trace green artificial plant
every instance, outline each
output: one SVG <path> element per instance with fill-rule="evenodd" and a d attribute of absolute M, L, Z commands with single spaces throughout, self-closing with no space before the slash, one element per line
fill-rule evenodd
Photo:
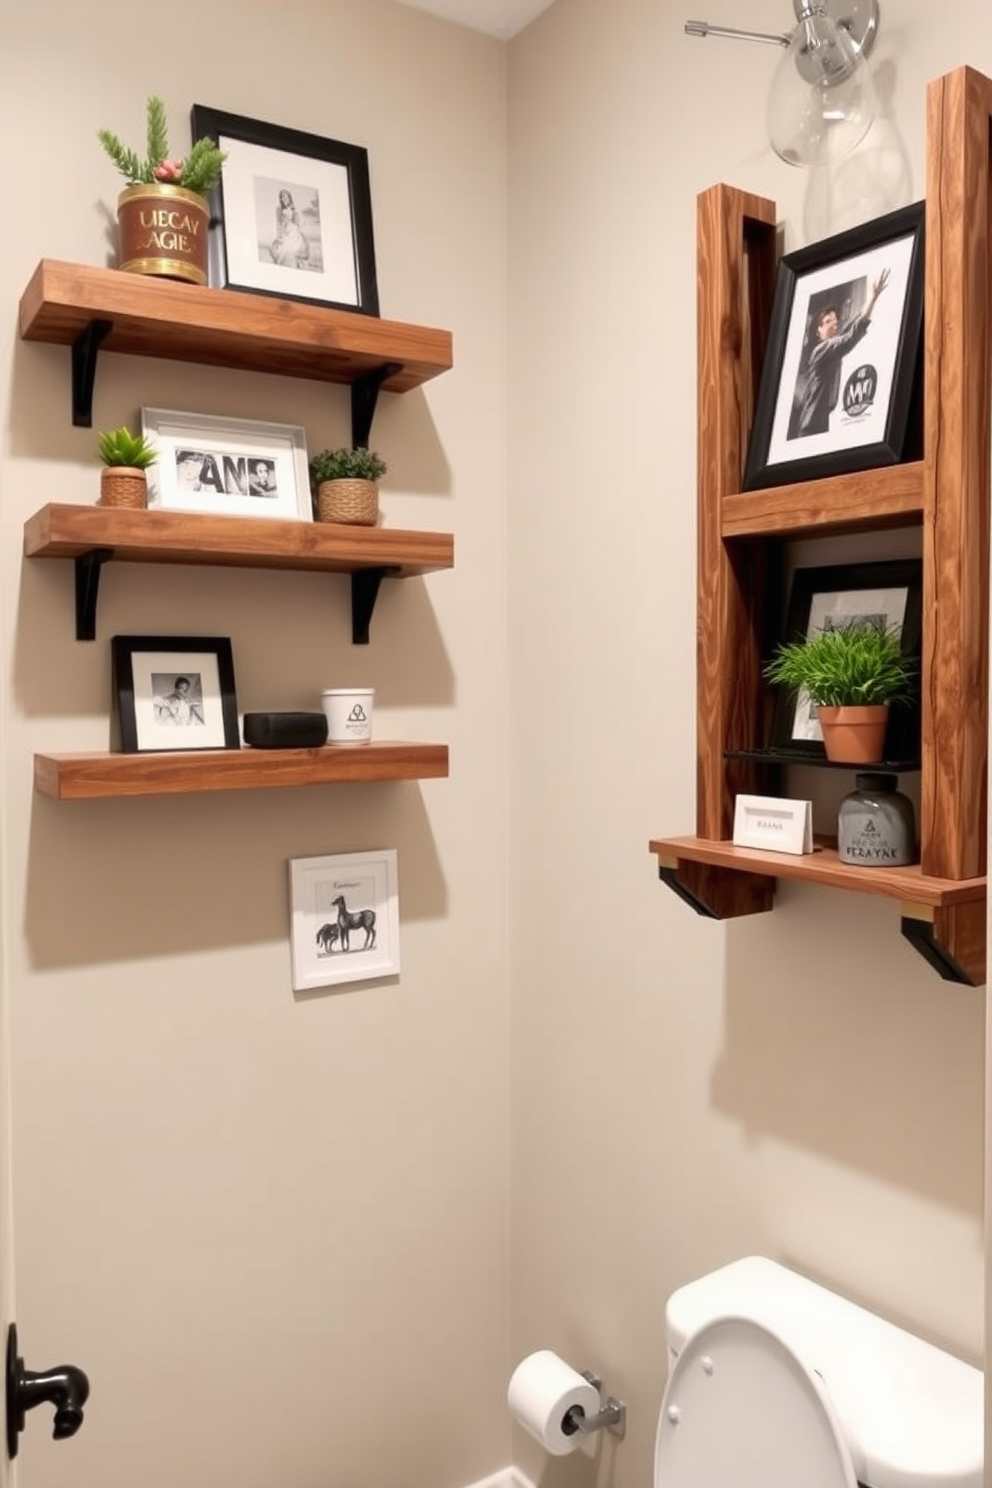
<path fill-rule="evenodd" d="M 123 426 L 115 430 L 102 431 L 99 435 L 99 450 L 100 458 L 106 466 L 135 468 L 144 470 L 157 460 L 157 453 L 155 448 L 143 433 L 133 433 Z"/>
<path fill-rule="evenodd" d="M 146 157 L 142 160 L 136 152 L 125 146 L 117 135 L 106 129 L 99 130 L 97 136 L 110 158 L 131 185 L 148 184 L 167 184 L 176 185 L 205 196 L 218 182 L 226 155 L 210 137 L 203 137 L 195 142 L 184 160 L 168 158 L 168 135 L 164 104 L 158 96 L 152 96 L 147 100 L 146 121 Z"/>
<path fill-rule="evenodd" d="M 340 479 L 361 479 L 376 482 L 387 472 L 387 465 L 378 454 L 364 447 L 322 450 L 310 458 L 309 467 L 312 488 L 316 487 L 325 482 Z"/>
<path fill-rule="evenodd" d="M 780 644 L 773 660 L 764 667 L 764 675 L 775 684 L 806 693 L 815 705 L 827 707 L 893 704 L 910 702 L 917 668 L 914 658 L 903 652 L 899 627 L 888 627 L 880 622 L 854 620 L 838 624 L 835 628 L 816 631 L 804 640 Z"/>

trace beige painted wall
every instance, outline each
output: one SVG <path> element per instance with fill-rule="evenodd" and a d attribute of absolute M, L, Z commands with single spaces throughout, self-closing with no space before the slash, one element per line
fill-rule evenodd
<path fill-rule="evenodd" d="M 983 993 L 944 985 L 901 940 L 894 905 L 783 885 L 776 914 L 721 926 L 697 919 L 658 882 L 647 838 L 694 830 L 695 342 L 695 194 L 719 180 L 777 199 L 788 248 L 924 195 L 925 82 L 963 62 L 992 70 L 992 22 L 983 4 L 883 0 L 876 68 L 886 112 L 860 153 L 829 182 L 781 166 L 764 143 L 763 100 L 778 55 L 773 49 L 683 37 L 686 16 L 777 31 L 789 25 L 788 0 L 711 0 L 698 10 L 666 0 L 561 0 L 509 49 L 509 402 L 512 1050 L 511 1355 L 545 1345 L 598 1370 L 630 1406 L 628 1441 L 592 1460 L 549 1461 L 519 1432 L 514 1458 L 542 1488 L 646 1488 L 665 1364 L 663 1301 L 674 1286 L 744 1253 L 765 1252 L 975 1361 L 982 1350 Z"/>
<path fill-rule="evenodd" d="M 0 267 L 5 386 L 2 457 L 3 854 L 13 1077 L 17 1317 L 30 1366 L 70 1357 L 89 1368 L 96 1392 L 84 1433 L 57 1448 L 33 1419 L 18 1461 L 26 1488 L 342 1483 L 351 1488 L 459 1488 L 515 1459 L 544 1488 L 645 1488 L 664 1368 L 663 1301 L 675 1284 L 752 1249 L 783 1259 L 974 1360 L 982 1338 L 982 994 L 946 987 L 900 941 L 892 906 L 787 888 L 775 917 L 721 927 L 698 921 L 657 884 L 648 836 L 692 829 L 694 529 L 694 195 L 719 179 L 777 198 L 789 247 L 923 194 L 924 83 L 965 60 L 992 71 L 992 23 L 977 3 L 904 1 L 884 16 L 877 64 L 887 116 L 830 189 L 773 161 L 760 118 L 774 52 L 685 40 L 673 0 L 564 0 L 507 47 L 381 0 L 177 5 L 143 40 L 150 58 L 139 80 L 116 61 L 136 14 L 115 0 L 82 17 L 64 1 L 3 22 L 0 104 L 9 142 L 32 133 L 31 172 L 13 150 L 1 167 L 15 221 Z M 70 569 L 19 559 L 22 520 L 46 499 L 93 500 L 91 436 L 68 426 L 68 354 L 16 341 L 16 299 L 40 255 L 103 262 L 116 181 L 92 137 L 102 123 L 135 134 L 149 90 L 164 93 L 180 139 L 192 100 L 369 145 L 383 314 L 454 329 L 457 368 L 419 394 L 383 400 L 374 440 L 391 461 L 386 519 L 456 532 L 458 568 L 384 594 L 367 655 L 347 644 L 345 586 L 313 576 L 114 569 L 104 578 L 97 645 L 72 640 Z M 31 752 L 106 746 L 109 634 L 138 629 L 233 635 L 242 707 L 302 707 L 330 674 L 377 685 L 382 726 L 453 743 L 448 783 L 61 808 L 31 794 Z M 381 843 L 400 848 L 404 970 L 399 984 L 294 1001 L 287 981 L 285 861 L 291 857 Z M 305 423 L 312 445 L 347 438 L 347 400 L 331 389 L 150 361 L 104 358 L 98 375 L 97 423 L 132 417 L 141 402 Z M 539 1345 L 600 1368 L 630 1404 L 630 1436 L 615 1458 L 548 1463 L 507 1423 L 501 1402 L 510 1362 Z M 710 20 L 780 28 L 783 0 L 712 0 Z"/>
<path fill-rule="evenodd" d="M 7 233 L 0 271 L 2 361 L 3 823 L 12 1033 L 17 1322 L 30 1368 L 69 1358 L 90 1371 L 94 1397 L 81 1435 L 53 1446 L 50 1419 L 31 1418 L 18 1465 L 24 1488 L 348 1483 L 349 1488 L 458 1488 L 508 1460 L 509 1425 L 492 1403 L 506 1386 L 505 702 L 503 45 L 381 0 L 191 2 L 145 13 L 117 0 L 86 9 L 63 1 L 6 14 L 0 64 Z M 94 435 L 69 427 L 69 353 L 16 340 L 17 300 L 40 256 L 106 262 L 118 179 L 94 138 L 102 124 L 141 142 L 146 94 L 163 93 L 181 150 L 193 101 L 368 146 L 383 315 L 454 330 L 456 370 L 416 394 L 382 400 L 373 439 L 391 463 L 382 499 L 389 524 L 455 532 L 457 569 L 383 590 L 368 651 L 351 648 L 346 583 L 316 575 L 120 567 L 104 575 L 96 645 L 74 641 L 71 566 L 21 562 L 22 521 L 46 500 L 95 501 Z M 379 734 L 451 741 L 452 779 L 440 782 L 61 807 L 31 792 L 32 751 L 108 747 L 109 635 L 119 632 L 231 635 L 242 709 L 316 707 L 321 686 L 368 681 L 377 688 Z M 399 849 L 403 972 L 398 980 L 294 999 L 288 979 L 287 860 L 380 845 Z M 349 438 L 349 400 L 339 388 L 147 360 L 106 357 L 98 369 L 95 420 L 102 427 L 134 418 L 141 403 L 305 424 L 311 449 Z"/>

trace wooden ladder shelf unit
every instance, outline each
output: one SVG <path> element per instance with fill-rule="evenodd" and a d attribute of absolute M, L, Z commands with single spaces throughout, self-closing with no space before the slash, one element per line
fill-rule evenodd
<path fill-rule="evenodd" d="M 769 911 L 778 877 L 890 897 L 898 903 L 903 935 L 946 980 L 981 986 L 986 976 L 986 816 L 988 700 L 988 606 L 992 336 L 990 295 L 992 82 L 971 68 L 961 68 L 929 84 L 927 95 L 927 158 L 923 461 L 742 495 L 741 479 L 769 316 L 775 269 L 775 205 L 723 185 L 701 194 L 698 205 L 698 470 L 697 785 L 696 836 L 652 839 L 662 880 L 701 914 L 720 919 Z M 738 848 L 732 844 L 734 800 L 738 793 L 760 793 L 768 777 L 754 761 L 728 758 L 728 751 L 751 749 L 760 734 L 763 703 L 760 608 L 768 541 L 871 531 L 898 525 L 922 525 L 923 577 L 920 864 L 899 870 L 862 869 L 840 863 L 830 844 L 803 858 Z"/>

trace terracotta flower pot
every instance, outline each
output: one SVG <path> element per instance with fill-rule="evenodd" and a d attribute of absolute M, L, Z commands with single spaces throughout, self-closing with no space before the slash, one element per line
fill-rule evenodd
<path fill-rule="evenodd" d="M 374 481 L 361 479 L 338 479 L 320 483 L 318 487 L 318 519 L 324 522 L 375 526 L 378 519 L 378 487 Z"/>
<path fill-rule="evenodd" d="M 130 186 L 118 198 L 121 269 L 130 272 L 182 280 L 199 285 L 207 285 L 209 210 L 206 198 L 179 186 L 162 184 Z"/>
<path fill-rule="evenodd" d="M 880 762 L 883 758 L 889 711 L 889 704 L 882 705 L 837 707 L 818 706 L 817 714 L 822 730 L 827 758 L 835 763 L 867 764 Z"/>
<path fill-rule="evenodd" d="M 143 508 L 147 507 L 147 482 L 145 470 L 139 468 L 122 466 L 105 466 L 101 473 L 101 492 L 99 504 L 106 507 Z"/>

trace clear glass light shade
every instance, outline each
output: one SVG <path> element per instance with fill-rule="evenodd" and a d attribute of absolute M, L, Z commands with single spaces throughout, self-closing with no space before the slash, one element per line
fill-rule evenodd
<path fill-rule="evenodd" d="M 867 134 L 876 112 L 875 92 L 869 65 L 848 33 L 814 4 L 799 22 L 774 74 L 768 100 L 767 124 L 770 143 L 781 159 L 789 164 L 809 168 L 831 163 L 851 152 Z"/>

